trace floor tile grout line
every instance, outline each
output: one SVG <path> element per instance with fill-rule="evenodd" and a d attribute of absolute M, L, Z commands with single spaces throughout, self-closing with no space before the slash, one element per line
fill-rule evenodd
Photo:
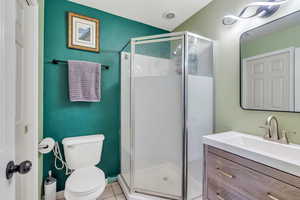
<path fill-rule="evenodd" d="M 125 200 L 126 200 L 126 198 L 123 190 L 118 182 L 114 182 L 115 183 L 115 187 L 121 188 L 120 189 L 121 193 L 117 194 L 115 190 L 114 191 L 113 182 L 112 184 L 112 190 L 115 196 L 115 199 L 118 200 L 118 198 L 116 197 L 120 196 L 125 197 Z"/>
<path fill-rule="evenodd" d="M 112 189 L 114 194 L 116 198 L 117 194 L 112 183 Z M 115 186 L 118 187 L 118 186 Z M 116 182 L 117 183 L 117 182 Z M 117 184 L 116 184 L 117 185 Z"/>
<path fill-rule="evenodd" d="M 114 190 L 113 183 L 111 183 L 112 191 L 114 195 L 115 199 L 116 198 L 116 194 Z"/>

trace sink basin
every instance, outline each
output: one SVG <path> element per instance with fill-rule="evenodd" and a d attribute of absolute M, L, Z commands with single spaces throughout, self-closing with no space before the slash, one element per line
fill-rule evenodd
<path fill-rule="evenodd" d="M 300 177 L 300 145 L 289 144 L 287 145 L 265 140 L 261 137 L 254 136 L 237 132 L 232 131 L 212 135 L 204 136 L 203 139 L 203 143 L 229 152 L 255 161 L 283 171 Z"/>

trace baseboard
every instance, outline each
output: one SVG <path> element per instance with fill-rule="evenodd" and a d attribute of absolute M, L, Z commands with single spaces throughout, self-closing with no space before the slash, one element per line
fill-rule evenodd
<path fill-rule="evenodd" d="M 118 180 L 118 176 L 114 176 L 116 177 L 107 177 L 106 182 L 107 180 L 107 184 L 111 184 L 111 183 L 119 181 Z"/>

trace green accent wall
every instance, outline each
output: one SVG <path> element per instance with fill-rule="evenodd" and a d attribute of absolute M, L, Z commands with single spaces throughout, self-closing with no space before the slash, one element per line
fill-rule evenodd
<path fill-rule="evenodd" d="M 158 34 L 167 33 L 167 31 L 130 20 L 64 0 L 45 0 L 45 34 L 44 69 L 44 137 L 52 137 L 57 141 L 61 142 L 63 138 L 68 137 L 96 134 L 104 134 L 105 138 L 101 162 L 98 166 L 104 171 L 107 177 L 114 177 L 120 173 L 120 102 L 120 60 L 118 54 L 105 51 L 99 53 L 70 49 L 67 48 L 67 12 L 71 11 L 80 14 L 100 19 L 100 48 L 104 50 L 114 51 L 118 51 L 128 42 L 130 38 Z M 53 59 L 69 60 L 68 59 L 84 60 L 101 63 L 110 66 L 110 70 L 102 70 L 102 100 L 98 103 L 87 103 L 83 102 L 71 103 L 68 96 L 68 69 L 66 65 L 54 65 L 49 62 Z M 54 158 L 52 153 L 44 156 L 44 166 L 43 173 L 45 178 L 49 170 L 53 170 L 54 175 L 58 180 L 58 190 L 63 190 L 66 177 L 63 171 L 58 171 L 54 169 Z"/>
<path fill-rule="evenodd" d="M 300 47 L 300 37 L 299 39 L 300 31 L 300 26 L 292 26 L 294 27 L 290 27 L 283 30 L 277 31 L 266 35 L 255 38 L 255 39 L 244 42 L 241 46 L 241 52 L 242 58 L 246 58 L 266 53 L 284 49 L 292 47 Z"/>
<path fill-rule="evenodd" d="M 222 23 L 223 16 L 230 14 L 236 14 L 242 10 L 247 3 L 254 2 L 251 0 L 215 0 L 190 18 L 174 31 L 190 31 L 207 37 L 215 40 L 215 67 L 214 71 L 215 77 L 215 133 L 219 132 L 233 130 L 260 136 L 265 132 L 258 127 L 264 124 L 267 117 L 272 114 L 278 117 L 280 129 L 285 129 L 291 131 L 295 130 L 297 133 L 296 135 L 290 134 L 289 137 L 291 142 L 300 144 L 300 113 L 294 113 L 267 112 L 263 111 L 249 111 L 241 109 L 240 104 L 240 70 L 239 39 L 242 33 L 283 16 L 296 11 L 300 9 L 300 1 L 290 1 L 279 9 L 279 11 L 271 17 L 267 18 L 253 18 L 249 20 L 242 20 L 232 26 L 224 26 Z"/>

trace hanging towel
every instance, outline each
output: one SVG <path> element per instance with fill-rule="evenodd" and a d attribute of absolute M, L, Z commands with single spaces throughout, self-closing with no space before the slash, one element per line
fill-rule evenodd
<path fill-rule="evenodd" d="M 101 64 L 90 62 L 71 60 L 68 61 L 69 77 L 69 91 L 70 101 L 73 102 L 81 101 L 86 102 L 99 102 L 101 98 L 100 90 L 101 74 Z"/>

